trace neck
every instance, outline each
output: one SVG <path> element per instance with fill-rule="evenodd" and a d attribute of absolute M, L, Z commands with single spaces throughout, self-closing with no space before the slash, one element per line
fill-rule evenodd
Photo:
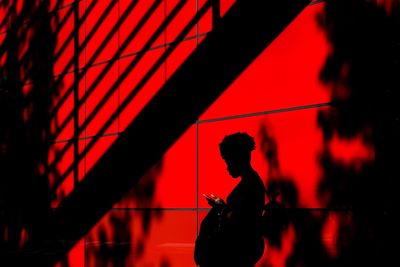
<path fill-rule="evenodd" d="M 242 180 L 243 180 L 244 177 L 248 177 L 249 175 L 250 174 L 254 172 L 254 170 L 250 164 L 244 168 L 241 176 Z"/>

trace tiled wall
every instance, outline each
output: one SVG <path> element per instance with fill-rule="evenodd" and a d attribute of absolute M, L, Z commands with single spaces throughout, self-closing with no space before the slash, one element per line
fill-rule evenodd
<path fill-rule="evenodd" d="M 322 112 L 331 112 L 329 85 L 323 84 L 319 77 L 330 48 L 323 30 L 318 24 L 317 16 L 323 12 L 323 4 L 318 1 L 305 9 L 289 26 L 237 79 L 226 91 L 168 151 L 129 194 L 122 199 L 71 251 L 59 266 L 194 266 L 193 251 L 198 227 L 208 208 L 201 193 L 212 193 L 225 198 L 236 183 L 228 176 L 218 150 L 218 144 L 225 135 L 244 130 L 256 138 L 256 150 L 253 154 L 253 164 L 266 183 L 275 181 L 295 190 L 292 207 L 301 208 L 312 222 L 308 225 L 320 225 L 322 229 L 317 237 L 321 251 L 334 258 L 338 252 L 337 230 L 351 220 L 346 212 L 331 212 L 325 210 L 328 200 L 319 194 L 319 186 L 322 178 L 321 153 L 333 144 L 326 144 L 318 119 Z M 207 1 L 203 0 L 162 0 L 158 1 L 144 0 L 95 0 L 63 1 L 60 5 L 53 0 L 52 26 L 57 35 L 54 72 L 58 93 L 54 94 L 52 130 L 54 139 L 49 155 L 50 174 L 49 180 L 53 196 L 52 204 L 55 209 L 74 189 L 146 104 L 174 73 L 185 59 L 193 52 L 212 29 L 211 9 L 193 27 L 166 60 L 159 60 Z M 281 249 L 268 245 L 260 266 L 282 266 L 300 241 L 305 239 L 301 233 L 307 225 L 301 219 L 285 233 Z M 338 159 L 350 154 L 349 165 L 354 158 L 367 162 L 372 160 L 373 151 L 354 140 L 348 140 L 353 146 L 343 145 L 339 139 L 334 147 L 345 147 L 337 152 Z M 272 168 L 266 157 L 272 139 L 276 143 L 279 168 Z M 221 15 L 225 15 L 235 0 L 221 0 Z M 165 28 L 159 28 L 175 9 L 177 14 Z M 1 40 L 7 33 L 6 24 L 1 30 Z"/>

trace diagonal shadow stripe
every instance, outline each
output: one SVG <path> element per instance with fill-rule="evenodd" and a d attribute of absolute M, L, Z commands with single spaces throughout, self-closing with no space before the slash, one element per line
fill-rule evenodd
<path fill-rule="evenodd" d="M 72 6 L 67 12 L 67 13 L 59 24 L 56 29 L 53 33 L 54 36 L 58 36 L 57 35 L 62 29 L 70 17 L 72 16 L 74 9 Z M 28 49 L 25 53 L 21 58 L 19 62 L 19 66 L 23 65 L 29 58 L 30 53 L 32 53 L 32 47 L 28 47 Z M 28 74 L 22 82 L 22 84 L 25 84 L 26 83 L 28 78 L 30 75 Z M 63 47 L 65 46 L 68 44 L 67 42 L 67 40 L 63 45 L 60 51 L 64 50 L 67 47 Z M 73 31 L 69 36 L 68 38 L 73 37 Z M 58 58 L 56 57 L 55 57 L 53 62 L 56 62 Z M 55 12 L 54 10 L 52 15 L 53 17 L 55 13 Z"/>
<path fill-rule="evenodd" d="M 56 262 L 79 240 L 87 233 L 104 214 L 112 208 L 113 204 L 132 188 L 149 168 L 157 161 L 198 118 L 277 36 L 303 8 L 307 5 L 309 1 L 298 1 L 283 0 L 279 1 L 238 1 L 225 16 L 214 31 L 210 33 L 190 57 L 180 67 L 151 101 L 139 114 L 127 129 L 101 158 L 77 189 L 73 191 L 69 197 L 62 202 L 60 208 L 56 211 L 52 229 L 54 237 L 63 240 L 69 240 L 64 247 L 51 250 L 47 255 L 40 258 L 27 255 L 23 258 L 19 258 L 21 263 L 48 262 L 48 266 Z"/>
<path fill-rule="evenodd" d="M 66 65 L 61 73 L 61 77 L 55 81 L 53 86 L 48 90 L 51 92 L 56 92 L 59 85 L 61 85 L 62 80 L 68 72 L 68 69 L 72 66 L 74 61 L 73 56 Z M 67 38 L 67 40 L 65 41 L 55 57 L 53 62 L 57 62 L 58 59 L 67 47 L 69 43 L 74 37 L 74 31 L 72 31 Z M 74 12 L 74 6 L 71 6 L 63 20 L 57 28 L 54 33 L 55 37 L 69 18 Z M 96 1 L 93 1 L 84 14 L 78 23 L 78 30 L 97 3 Z M 30 48 L 28 50 L 20 61 L 20 65 L 24 64 L 24 61 L 28 59 Z M 99 20 L 97 24 L 101 24 L 104 20 L 104 18 L 107 14 L 103 13 Z M 30 76 L 30 72 L 25 77 L 21 84 L 27 83 Z M 27 95 L 25 102 L 25 105 L 30 103 L 32 96 Z M 83 51 L 84 45 L 82 49 Z"/>
<path fill-rule="evenodd" d="M 138 25 L 136 29 L 131 33 L 112 59 L 98 76 L 91 86 L 77 105 L 77 108 L 81 107 L 105 76 L 105 75 L 118 59 L 129 43 L 144 25 L 147 20 L 161 2 L 155 2 L 153 6 L 149 10 Z M 145 45 L 143 49 L 129 66 L 108 92 L 109 95 L 111 95 L 110 91 L 115 91 L 119 85 L 129 74 L 129 73 L 133 68 L 143 58 L 145 51 L 149 50 L 151 46 L 163 32 L 167 26 L 182 8 L 185 2 L 181 1 L 164 21 Z M 47 173 L 52 171 L 56 166 L 57 163 L 63 156 L 72 144 L 74 140 L 70 140 L 64 148 L 60 152 L 53 161 L 51 165 L 47 169 Z M 85 121 L 78 131 L 78 135 L 82 133 L 89 123 L 103 106 L 104 104 L 98 104 L 95 109 Z M 62 130 L 73 117 L 73 113 L 70 113 L 59 128 Z M 59 130 L 54 135 L 54 139 L 62 132 Z"/>
<path fill-rule="evenodd" d="M 136 26 L 134 30 L 130 34 L 123 44 L 121 46 L 113 58 L 114 60 L 109 62 L 105 69 L 97 77 L 96 81 L 100 82 L 108 71 L 116 61 L 132 39 L 133 39 L 142 28 L 160 4 L 162 2 L 158 0 L 153 3 L 153 4 L 146 13 Z M 55 167 L 57 163 L 64 155 L 68 148 L 67 148 L 59 152 L 59 156 L 55 158 L 52 165 L 48 166 L 48 170 L 49 172 Z M 55 139 L 62 129 L 67 125 L 68 121 L 73 118 L 73 113 L 70 113 L 63 123 L 59 128 L 59 130 L 54 134 L 53 139 Z M 97 84 L 94 83 L 85 95 L 83 99 L 77 105 L 79 108 L 83 104 L 87 97 L 89 97 L 90 93 L 96 88 Z M 126 18 L 129 14 L 129 10 L 128 8 L 124 14 Z M 72 144 L 73 140 L 69 140 L 71 141 L 67 145 L 68 147 Z M 156 40 L 157 37 L 151 37 L 151 40 Z M 84 127 L 82 129 L 78 134 L 79 135 L 83 131 Z M 85 72 L 83 72 L 80 78 L 82 78 Z M 73 87 L 70 88 L 71 92 L 72 92 Z M 87 68 L 84 70 L 86 71 L 89 69 Z"/>
<path fill-rule="evenodd" d="M 139 82 L 136 87 L 132 89 L 124 101 L 120 105 L 116 111 L 115 111 L 101 128 L 99 132 L 91 141 L 75 161 L 64 173 L 60 179 L 55 185 L 54 191 L 63 182 L 84 157 L 93 147 L 109 127 L 118 117 L 151 78 L 154 74 L 161 66 L 165 62 L 168 57 L 176 48 L 190 31 L 206 13 L 211 6 L 210 2 L 207 2 L 176 38 L 174 41 L 157 61 L 148 72 Z M 121 77 L 112 87 L 102 99 L 96 108 L 82 126 L 82 130 L 94 119 L 96 114 L 100 111 L 101 107 L 105 104 L 118 87 L 140 60 L 145 53 L 143 52 L 136 57 L 128 66 Z"/>
<path fill-rule="evenodd" d="M 111 1 L 104 12 L 103 12 L 93 28 L 92 32 L 96 32 L 100 25 L 104 22 L 106 18 L 114 7 L 117 2 L 118 1 Z M 72 40 L 74 37 L 74 31 L 71 32 L 71 33 L 65 41 L 63 45 L 57 53 L 54 58 L 54 62 L 58 62 L 57 61 L 65 50 L 68 45 Z M 78 31 L 79 30 L 83 23 L 87 18 L 89 14 L 90 14 L 97 3 L 97 1 L 92 1 L 90 5 L 84 15 L 80 20 L 79 20 L 77 28 L 75 24 L 75 31 L 78 27 Z M 67 71 L 69 67 L 66 67 L 64 71 Z"/>
<path fill-rule="evenodd" d="M 100 54 L 105 48 L 120 26 L 127 18 L 136 5 L 140 1 L 136 0 L 131 2 L 131 3 L 121 16 L 119 20 L 96 50 L 95 52 L 86 64 L 86 66 L 79 74 L 78 78 L 78 82 L 82 79 L 89 69 L 100 55 Z M 56 116 L 56 112 L 58 111 L 68 98 L 73 91 L 73 84 L 67 90 L 63 97 L 59 100 L 56 106 L 52 108 L 50 117 Z M 150 17 L 159 4 L 159 0 L 156 0 L 153 5 L 142 19 L 139 24 L 135 27 L 134 32 L 139 32 L 141 28 L 145 25 L 145 23 Z M 101 26 L 101 23 L 96 23 L 95 28 L 94 27 L 85 40 L 83 44 L 79 47 L 78 51 L 79 55 L 93 37 L 97 30 L 97 28 Z M 67 69 L 74 63 L 72 58 L 67 65 L 66 71 L 61 74 L 53 87 L 57 88 L 61 83 L 66 74 L 68 74 Z M 58 130 L 54 135 L 54 141 L 64 128 L 66 124 L 64 126 L 60 126 Z M 136 36 L 132 36 L 133 37 L 122 44 L 128 46 L 126 45 Z M 121 52 L 122 53 L 121 49 L 117 50 Z M 119 52 L 116 52 L 117 56 Z M 112 57 L 116 59 L 116 56 Z M 109 62 L 110 65 L 113 62 Z"/>

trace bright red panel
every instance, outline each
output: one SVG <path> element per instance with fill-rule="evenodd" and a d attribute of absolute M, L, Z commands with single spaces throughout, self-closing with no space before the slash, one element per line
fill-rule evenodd
<path fill-rule="evenodd" d="M 91 147 L 84 158 L 84 166 L 85 174 L 87 174 L 94 166 L 101 157 L 111 146 L 116 140 L 119 137 L 116 135 L 112 135 L 108 136 L 103 136 L 98 139 L 95 143 L 91 143 L 93 142 L 93 138 L 86 138 L 84 141 L 84 147 L 85 151 L 90 145 Z M 95 144 L 93 145 L 90 144 Z"/>
<path fill-rule="evenodd" d="M 211 31 L 212 29 L 212 8 L 210 8 L 206 13 L 200 20 L 198 24 L 198 34 L 205 34 Z M 198 10 L 200 10 L 203 5 L 208 1 L 206 0 L 198 0 Z"/>
<path fill-rule="evenodd" d="M 366 132 L 361 132 L 358 136 L 351 138 L 343 138 L 339 137 L 337 133 L 335 133 L 329 143 L 329 150 L 331 154 L 333 160 L 347 167 L 355 166 L 355 170 L 360 170 L 366 162 L 374 160 L 374 149 L 372 144 L 366 145 L 363 141 L 363 135 Z"/>
<path fill-rule="evenodd" d="M 73 117 L 70 119 L 67 118 L 73 114 L 74 104 L 74 97 L 73 88 L 74 74 L 66 74 L 62 80 L 59 86 L 53 94 L 53 98 L 52 113 L 53 115 L 51 123 L 51 131 L 54 135 L 58 133 L 55 140 L 59 141 L 64 140 L 68 140 L 72 138 L 74 133 L 74 121 Z M 63 103 L 59 102 L 67 96 L 65 101 Z M 58 81 L 62 77 L 56 77 L 55 80 Z"/>
<path fill-rule="evenodd" d="M 166 69 L 167 79 L 169 79 L 173 74 L 190 55 L 195 49 L 196 47 L 196 41 L 195 39 L 191 39 L 182 42 L 178 45 L 172 54 L 167 58 L 166 65 Z"/>
<path fill-rule="evenodd" d="M 52 145 L 49 150 L 48 159 L 48 166 L 54 166 L 51 170 L 48 177 L 51 192 L 55 192 L 52 199 L 51 203 L 51 207 L 56 208 L 65 197 L 71 193 L 74 187 L 74 176 L 72 171 L 67 175 L 65 175 L 68 168 L 73 165 L 74 159 L 74 145 L 69 146 L 69 147 L 64 153 L 60 153 L 64 150 L 68 142 L 59 142 Z M 55 162 L 55 159 L 60 157 L 59 161 Z M 46 167 L 45 171 L 48 169 Z"/>
<path fill-rule="evenodd" d="M 130 99 L 128 106 L 121 112 L 119 131 L 123 132 L 136 116 L 158 91 L 163 85 L 165 81 L 165 65 L 163 64 L 157 70 L 143 87 L 139 89 L 139 93 L 131 100 Z M 159 49 L 151 50 L 145 53 L 143 58 L 139 62 L 133 69 L 129 71 L 127 78 L 122 81 L 120 88 L 120 104 L 127 100 L 128 97 L 133 91 L 138 89 L 137 86 L 140 81 L 149 73 L 149 71 L 160 57 L 164 51 L 164 47 Z M 136 60 L 136 56 L 120 59 L 120 75 L 123 75 L 129 64 L 134 60 Z"/>
<path fill-rule="evenodd" d="M 125 266 L 168 266 L 181 267 L 194 266 L 193 255 L 196 232 L 196 212 L 192 211 L 144 210 L 146 211 L 132 210 L 112 210 L 96 225 L 88 235 L 86 239 L 86 247 L 85 251 L 87 267 L 96 266 Z"/>
<path fill-rule="evenodd" d="M 200 44 L 206 37 L 206 35 L 200 35 L 198 38 L 198 39 L 197 43 Z"/>
<path fill-rule="evenodd" d="M 220 0 L 220 12 L 222 18 L 225 14 L 226 14 L 236 1 L 237 0 Z"/>
<path fill-rule="evenodd" d="M 195 139 L 195 128 L 193 125 L 165 154 L 161 161 L 150 169 L 145 176 L 141 178 L 138 184 L 134 186 L 130 193 L 125 196 L 122 201 L 116 204 L 115 207 L 144 208 L 196 208 L 196 162 Z"/>
<path fill-rule="evenodd" d="M 77 161 L 74 154 L 74 144 L 70 145 L 68 149 L 62 154 L 61 153 L 64 149 L 68 142 L 60 142 L 52 145 L 49 150 L 49 155 L 48 157 L 49 165 L 53 163 L 56 156 L 58 155 L 62 155 L 60 160 L 56 163 L 55 168 L 50 172 L 49 177 L 49 183 L 51 191 L 55 193 L 55 198 L 53 199 L 51 204 L 53 208 L 56 208 L 64 198 L 68 196 L 74 189 L 74 171 L 70 169 L 72 165 Z M 85 165 L 83 160 L 79 162 L 78 169 L 78 181 L 84 179 L 85 173 Z M 78 153 L 82 153 L 85 144 L 84 140 L 78 140 Z"/>
<path fill-rule="evenodd" d="M 99 133 L 100 130 L 116 111 L 118 107 L 118 87 L 115 87 L 112 94 L 108 97 L 105 96 L 110 92 L 118 78 L 118 64 L 116 63 L 105 73 L 107 74 L 100 75 L 109 63 L 96 66 L 89 69 L 86 75 L 86 89 L 85 94 L 89 95 L 85 103 L 85 117 L 89 123 L 86 129 L 86 136 L 93 136 Z M 107 129 L 103 134 L 118 133 L 118 121 L 116 118 L 111 125 Z M 93 91 L 92 85 L 97 79 L 101 79 L 97 86 L 96 85 Z M 94 115 L 94 119 L 89 122 L 89 117 Z M 94 113 L 96 108 L 100 108 L 98 112 Z M 101 104 L 104 98 L 104 104 Z"/>
<path fill-rule="evenodd" d="M 97 30 L 93 37 L 88 43 L 86 47 L 86 62 L 90 61 L 97 50 L 106 40 L 105 40 L 107 36 L 112 30 L 117 23 L 119 18 L 118 13 L 118 3 L 115 1 L 96 1 L 95 7 L 92 10 L 87 17 L 85 25 L 86 36 L 90 33 L 102 15 L 108 8 L 108 6 L 112 6 L 111 10 L 110 10 L 105 19 Z M 94 62 L 94 63 L 106 61 L 111 59 L 115 54 L 118 48 L 118 30 L 115 30 L 113 35 L 111 39 L 106 43 L 106 45 Z M 86 0 L 86 10 L 90 6 L 93 0 Z"/>
<path fill-rule="evenodd" d="M 212 23 L 213 18 L 212 15 L 212 8 L 211 8 L 200 21 L 199 24 L 199 34 L 205 34 L 211 31 L 213 26 Z M 220 17 L 223 17 L 227 12 L 233 5 L 235 2 L 235 0 L 220 0 L 215 2 L 219 2 L 220 10 Z M 209 0 L 198 0 L 198 9 L 199 9 Z"/>
<path fill-rule="evenodd" d="M 87 86 L 87 76 L 83 75 L 83 70 L 81 70 L 80 73 L 81 79 L 79 79 L 78 86 L 78 95 L 79 103 L 73 108 L 77 108 L 79 109 L 78 114 L 78 124 L 79 128 L 81 128 L 85 122 L 87 117 L 86 102 L 81 102 L 84 97 L 88 89 Z M 85 138 L 87 135 L 87 128 L 84 128 L 82 132 L 79 134 L 79 138 Z"/>
<path fill-rule="evenodd" d="M 62 25 L 59 23 L 55 23 L 53 26 L 53 32 L 57 32 L 56 39 L 56 44 L 55 53 L 54 74 L 59 74 L 64 72 L 73 70 L 74 65 L 69 62 L 73 62 L 74 48 L 74 13 L 72 5 L 71 7 L 64 8 L 57 11 L 58 21 L 60 22 L 66 20 Z"/>
<path fill-rule="evenodd" d="M 238 132 L 246 132 L 255 138 L 256 148 L 252 155 L 252 163 L 254 168 L 264 180 L 290 181 L 298 191 L 299 201 L 298 205 L 304 207 L 317 207 L 321 205 L 317 195 L 317 187 L 320 177 L 319 154 L 322 148 L 322 133 L 317 124 L 318 108 L 267 115 L 200 124 L 199 129 L 199 197 L 200 207 L 208 207 L 207 201 L 202 197 L 202 193 L 212 194 L 225 198 L 238 182 L 231 178 L 226 170 L 226 166 L 219 152 L 219 144 L 226 135 Z M 268 163 L 266 157 L 268 144 L 267 135 L 277 143 L 277 157 L 280 169 L 272 168 Z"/>
<path fill-rule="evenodd" d="M 321 240 L 323 245 L 325 249 L 331 257 L 337 257 L 338 253 L 338 239 L 340 223 L 341 218 L 343 218 L 343 215 L 349 215 L 345 213 L 340 214 L 333 212 L 327 215 L 327 217 L 321 232 Z M 347 225 L 347 227 L 351 227 L 351 223 Z"/>
<path fill-rule="evenodd" d="M 330 101 L 328 88 L 320 82 L 319 76 L 329 51 L 329 47 L 324 32 L 318 27 L 316 18 L 323 8 L 323 4 L 308 6 L 264 51 L 228 88 L 222 96 L 202 115 L 200 119 L 205 119 L 242 114 L 309 104 L 326 102 Z"/>
<path fill-rule="evenodd" d="M 21 14 L 22 8 L 23 10 L 24 2 L 24 1 L 19 0 L 19 1 L 17 0 L 15 2 L 14 0 L 16 10 L 16 14 Z"/>
<path fill-rule="evenodd" d="M 166 36 L 166 40 L 167 44 L 173 42 L 175 39 L 181 32 L 189 23 L 196 14 L 196 0 L 188 0 L 171 23 L 167 28 Z M 166 14 L 169 15 L 174 8 L 181 0 L 166 0 Z M 186 38 L 190 37 L 194 37 L 196 33 L 196 28 L 194 25 L 192 29 L 186 37 Z"/>
<path fill-rule="evenodd" d="M 138 3 L 134 9 L 130 13 L 130 14 L 120 28 L 120 45 L 122 46 L 123 43 L 128 42 L 127 48 L 123 51 L 123 55 L 125 55 L 139 52 L 139 51 L 143 50 L 144 46 L 150 39 L 162 23 L 164 21 L 165 13 L 165 8 L 164 3 L 160 3 L 147 21 L 136 36 L 132 39 L 128 41 L 128 37 L 151 7 L 155 1 L 138 1 Z M 121 16 L 132 2 L 131 0 L 120 0 L 119 3 L 120 14 Z M 165 42 L 164 38 L 164 34 L 160 34 L 158 38 L 154 42 L 151 46 L 152 47 L 163 45 Z"/>
<path fill-rule="evenodd" d="M 57 263 L 54 267 L 84 267 L 85 265 L 85 244 L 84 239 L 80 239 L 75 245 L 68 253 L 66 257 Z"/>

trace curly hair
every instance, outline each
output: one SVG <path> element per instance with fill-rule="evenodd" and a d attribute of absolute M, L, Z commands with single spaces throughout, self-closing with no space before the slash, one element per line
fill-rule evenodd
<path fill-rule="evenodd" d="M 255 149 L 255 143 L 254 138 L 249 135 L 245 132 L 239 132 L 229 135 L 225 136 L 221 143 L 219 145 L 221 154 L 224 159 L 229 158 L 245 157 L 249 157 L 251 152 Z"/>

